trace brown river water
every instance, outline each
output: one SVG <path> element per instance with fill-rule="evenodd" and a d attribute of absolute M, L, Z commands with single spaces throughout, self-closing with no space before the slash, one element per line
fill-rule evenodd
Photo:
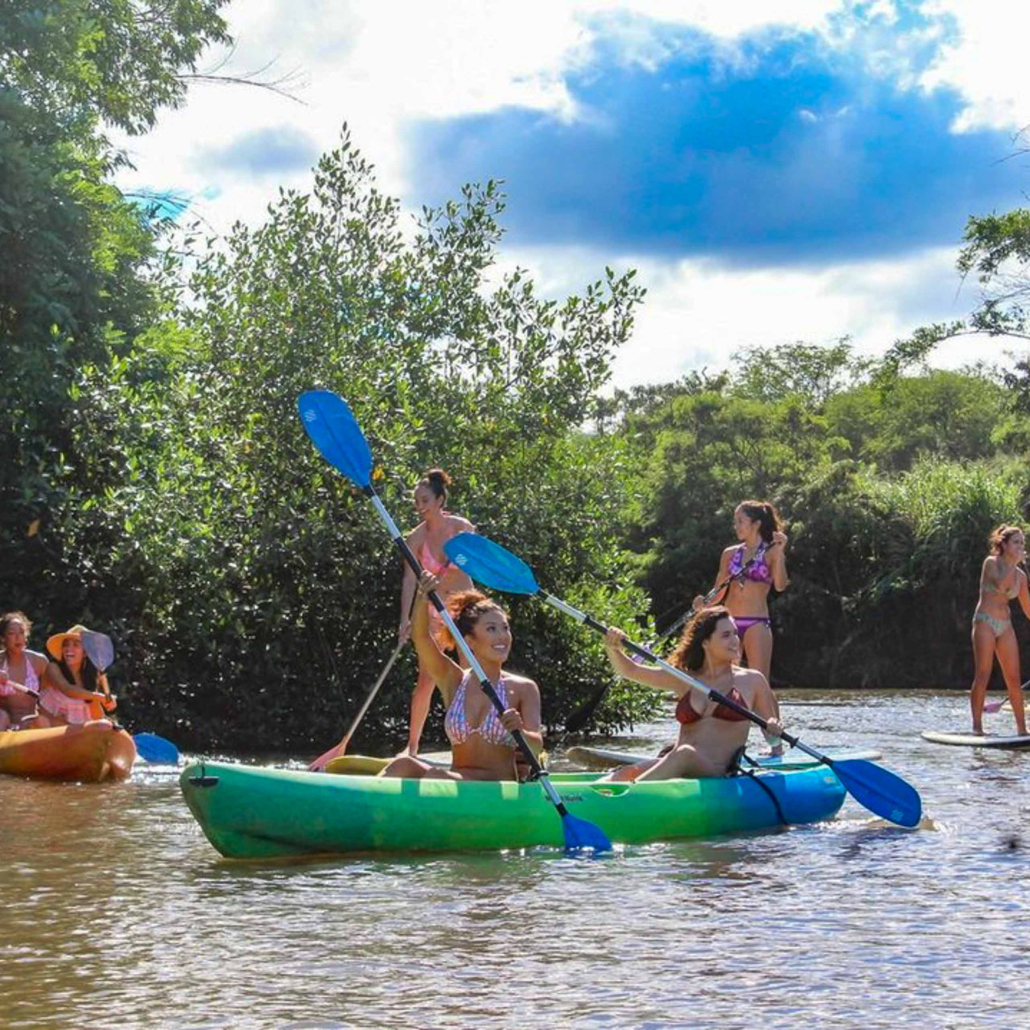
<path fill-rule="evenodd" d="M 625 847 L 602 859 L 568 858 L 558 851 L 344 859 L 255 865 L 224 861 L 209 845 L 181 799 L 174 771 L 139 765 L 129 783 L 106 785 L 51 784 L 0 777 L 0 1028 L 280 1028 L 449 1027 L 721 1028 L 1026 1027 L 1030 1021 L 1030 753 L 938 747 L 918 738 L 922 728 L 966 729 L 967 703 L 964 694 L 920 692 L 831 693 L 783 692 L 787 726 L 818 749 L 877 748 L 887 766 L 919 788 L 927 817 L 917 831 L 889 827 L 849 798 L 836 820 L 806 828 L 709 840 Z M 670 719 L 613 743 L 640 751 L 673 737 Z M 996 732 L 1011 732 L 1011 715 L 988 716 Z"/>

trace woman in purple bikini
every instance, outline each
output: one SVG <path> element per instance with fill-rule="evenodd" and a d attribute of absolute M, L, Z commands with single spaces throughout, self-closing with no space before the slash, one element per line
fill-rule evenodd
<path fill-rule="evenodd" d="M 1025 615 L 1030 619 L 1030 595 L 1026 573 L 1019 568 L 1026 555 L 1024 532 L 1019 526 L 1003 525 L 993 531 L 989 539 L 990 553 L 984 560 L 981 573 L 979 599 L 972 620 L 972 641 L 975 664 L 975 673 L 970 697 L 973 733 L 983 733 L 982 722 L 987 687 L 995 656 L 1001 669 L 1016 722 L 1017 733 L 1022 736 L 1027 733 L 1020 677 L 1020 662 L 1017 642 L 1011 619 L 1010 601 L 1017 599 Z M 992 705 L 987 708 L 992 711 L 1001 705 Z"/>
<path fill-rule="evenodd" d="M 734 511 L 734 530 L 740 543 L 723 550 L 716 582 L 720 584 L 729 579 L 721 602 L 730 612 L 738 629 L 743 655 L 749 668 L 759 671 L 769 682 L 773 641 L 768 605 L 769 589 L 785 590 L 789 583 L 785 559 L 787 536 L 782 530 L 782 522 L 774 506 L 767 502 L 747 500 L 740 503 Z M 705 599 L 699 595 L 695 600 L 695 609 L 702 607 Z M 773 754 L 781 753 L 782 748 L 774 747 Z M 708 603 L 721 603 L 718 598 Z"/>
<path fill-rule="evenodd" d="M 415 508 L 421 520 L 405 539 L 423 567 L 439 579 L 438 591 L 444 602 L 452 593 L 472 589 L 473 584 L 468 575 L 450 563 L 443 551 L 444 543 L 461 532 L 476 532 L 472 522 L 444 510 L 451 478 L 442 469 L 434 468 L 425 473 L 416 485 L 413 498 Z M 421 736 L 433 696 L 433 680 L 420 656 L 418 677 L 411 699 L 408 742 L 401 755 L 417 755 Z M 411 632 L 410 614 L 416 585 L 413 571 L 405 564 L 402 586 L 398 636 L 400 641 L 408 640 Z M 429 614 L 431 634 L 439 634 L 442 623 L 436 610 L 432 609 Z"/>

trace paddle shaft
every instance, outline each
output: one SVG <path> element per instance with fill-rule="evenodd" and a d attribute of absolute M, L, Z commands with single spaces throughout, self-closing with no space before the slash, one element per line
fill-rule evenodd
<path fill-rule="evenodd" d="M 474 654 L 454 623 L 443 601 L 435 590 L 428 593 L 428 600 L 435 607 L 479 681 L 482 689 L 499 714 L 504 714 L 504 706 Z M 373 487 L 369 484 L 361 487 L 373 504 L 389 532 L 393 541 L 418 580 L 423 572 L 423 568 Z M 542 785 L 544 791 L 563 817 L 569 814 L 563 802 L 520 731 L 508 731 Z"/>
<path fill-rule="evenodd" d="M 341 752 L 345 752 L 350 740 L 404 647 L 407 641 L 400 641 L 395 648 L 372 689 L 369 693 L 338 746 Z"/>

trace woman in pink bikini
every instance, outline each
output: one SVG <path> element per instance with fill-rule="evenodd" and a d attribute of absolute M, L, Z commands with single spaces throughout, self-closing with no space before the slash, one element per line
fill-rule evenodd
<path fill-rule="evenodd" d="M 509 732 L 519 730 L 534 753 L 540 754 L 542 743 L 539 687 L 532 680 L 505 672 L 503 666 L 511 651 L 512 639 L 506 614 L 498 604 L 475 589 L 452 594 L 446 605 L 448 612 L 506 708 L 501 716 L 480 687 L 472 670 L 465 670 L 447 656 L 431 633 L 426 592 L 439 588 L 440 578 L 426 570 L 422 576 L 411 625 L 411 638 L 419 654 L 420 663 L 443 696 L 446 706 L 445 729 L 452 748 L 451 769 L 436 768 L 410 755 L 397 756 L 379 775 L 392 777 L 488 780 L 517 780 L 516 749 Z M 445 643 L 453 643 L 445 626 Z"/>
<path fill-rule="evenodd" d="M 0 619 L 0 705 L 0 730 L 17 729 L 29 724 L 36 714 L 41 682 L 45 675 L 49 662 L 45 655 L 26 649 L 32 622 L 21 612 L 16 611 L 4 614 Z"/>
<path fill-rule="evenodd" d="M 475 527 L 467 520 L 444 510 L 451 478 L 442 469 L 430 469 L 417 484 L 414 491 L 414 507 L 422 520 L 405 539 L 424 569 L 438 578 L 440 598 L 445 601 L 455 592 L 473 589 L 471 579 L 447 559 L 443 551 L 444 543 L 461 532 L 475 532 Z M 432 700 L 433 680 L 427 671 L 420 655 L 418 677 L 411 699 L 408 742 L 401 755 L 417 755 L 422 732 Z M 410 611 L 416 585 L 413 571 L 405 564 L 402 586 L 398 636 L 400 641 L 407 640 L 411 632 Z M 429 615 L 431 632 L 439 633 L 442 625 L 439 615 L 433 608 Z"/>
<path fill-rule="evenodd" d="M 678 699 L 675 716 L 680 725 L 677 743 L 657 758 L 614 771 L 607 780 L 644 780 L 725 776 L 732 770 L 736 757 L 746 744 L 752 721 L 727 706 L 709 701 L 705 691 L 694 688 L 661 667 L 637 664 L 622 649 L 623 631 L 611 627 L 604 644 L 614 670 L 619 675 L 653 689 L 672 692 Z M 725 606 L 702 608 L 688 622 L 680 642 L 668 660 L 670 664 L 685 671 L 709 689 L 713 689 L 769 721 L 768 735 L 777 737 L 781 730 L 774 698 L 765 676 L 756 670 L 738 666 L 741 649 L 736 623 Z"/>
<path fill-rule="evenodd" d="M 1030 597 L 1026 572 L 1018 567 L 1026 558 L 1024 533 L 1019 526 L 1003 525 L 993 531 L 989 539 L 990 552 L 983 562 L 980 581 L 980 592 L 972 623 L 972 641 L 975 664 L 975 671 L 970 700 L 974 734 L 983 733 L 982 718 L 987 688 L 995 656 L 1001 668 L 1019 735 L 1027 734 L 1023 699 L 1020 683 L 1020 661 L 1017 642 L 1011 619 L 1010 602 L 1017 598 L 1025 615 L 1030 619 Z"/>

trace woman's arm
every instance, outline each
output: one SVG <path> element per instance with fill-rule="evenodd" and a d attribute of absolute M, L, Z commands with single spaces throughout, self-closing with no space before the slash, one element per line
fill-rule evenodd
<path fill-rule="evenodd" d="M 749 671 L 749 677 L 755 679 L 755 691 L 752 709 L 755 713 L 767 721 L 768 726 L 763 732 L 768 740 L 778 742 L 784 728 L 777 715 L 777 706 L 772 690 L 765 677 L 758 671 Z"/>
<path fill-rule="evenodd" d="M 1027 575 L 1023 570 L 1019 569 L 1017 575 L 1019 586 L 1018 600 L 1021 608 L 1025 616 L 1030 620 L 1030 589 L 1028 589 L 1028 580 Z"/>
<path fill-rule="evenodd" d="M 49 661 L 43 674 L 43 680 L 49 685 L 72 699 L 86 701 L 99 701 L 105 697 L 102 693 L 85 690 L 66 680 L 56 663 Z"/>
<path fill-rule="evenodd" d="M 400 616 L 398 628 L 398 640 L 402 642 L 408 639 L 411 633 L 411 623 L 412 601 L 416 587 L 414 572 L 405 561 L 402 577 L 402 588 L 400 602 Z M 409 548 L 416 554 L 420 543 L 420 533 L 422 528 L 421 524 L 405 538 Z"/>
<path fill-rule="evenodd" d="M 534 754 L 539 755 L 543 747 L 543 737 L 541 729 L 541 706 L 539 689 L 536 682 L 527 679 L 519 681 L 518 695 L 514 707 L 507 709 L 499 719 L 509 732 L 520 731 Z"/>
<path fill-rule="evenodd" d="M 670 692 L 679 697 L 692 687 L 659 667 L 644 665 L 636 665 L 621 648 L 626 635 L 618 628 L 610 627 L 605 639 L 605 650 L 614 671 L 622 677 L 653 689 Z"/>
<path fill-rule="evenodd" d="M 785 554 L 788 538 L 783 532 L 778 531 L 773 533 L 772 545 L 767 549 L 774 587 L 779 593 L 785 590 L 790 582 L 786 566 Z"/>
<path fill-rule="evenodd" d="M 452 696 L 464 675 L 464 670 L 443 653 L 433 639 L 430 631 L 427 593 L 437 587 L 438 579 L 430 573 L 423 571 L 411 625 L 411 638 L 423 667 L 429 674 L 443 694 L 445 702 L 449 704 Z"/>

